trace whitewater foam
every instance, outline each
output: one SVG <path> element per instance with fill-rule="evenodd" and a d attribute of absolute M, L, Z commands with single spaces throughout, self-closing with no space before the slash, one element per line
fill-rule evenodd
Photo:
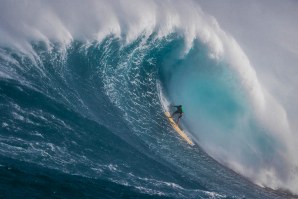
<path fill-rule="evenodd" d="M 257 135 L 261 137 L 266 134 L 269 138 L 273 137 L 279 146 L 275 148 L 278 160 L 283 162 L 282 166 L 291 169 L 298 165 L 295 158 L 296 146 L 294 131 L 289 123 L 287 112 L 282 105 L 261 83 L 254 67 L 240 46 L 232 36 L 222 30 L 216 19 L 205 14 L 198 4 L 194 1 L 177 1 L 173 2 L 163 1 L 96 1 L 90 1 L 87 5 L 84 1 L 72 2 L 61 2 L 25 1 L 15 4 L 8 0 L 2 2 L 0 16 L 0 44 L 6 48 L 19 50 L 23 58 L 29 58 L 33 63 L 26 65 L 19 65 L 18 61 L 1 50 L 1 59 L 5 61 L 7 66 L 11 64 L 24 73 L 28 72 L 32 66 L 36 66 L 37 74 L 43 77 L 47 77 L 43 63 L 32 44 L 40 42 L 44 43 L 49 52 L 53 50 L 54 43 L 59 43 L 61 52 L 65 52 L 72 43 L 78 40 L 86 43 L 84 51 L 96 41 L 99 45 L 106 39 L 110 37 L 110 42 L 105 45 L 103 54 L 108 56 L 112 42 L 118 39 L 122 49 L 137 42 L 136 48 L 117 65 L 102 63 L 103 68 L 99 73 L 103 78 L 104 90 L 111 101 L 123 112 L 124 117 L 132 129 L 137 128 L 133 125 L 138 124 L 138 133 L 145 135 L 150 127 L 145 116 L 138 118 L 127 113 L 133 114 L 135 105 L 141 108 L 138 112 L 147 112 L 142 103 L 142 98 L 133 91 L 127 96 L 121 93 L 118 88 L 122 84 L 140 85 L 144 83 L 136 76 L 128 77 L 125 73 L 136 71 L 136 75 L 147 52 L 151 46 L 147 42 L 153 34 L 157 41 L 174 33 L 184 39 L 184 46 L 179 51 L 178 59 L 183 60 L 195 46 L 197 42 L 208 47 L 208 57 L 216 63 L 225 63 L 224 67 L 236 74 L 238 82 L 248 100 L 247 104 L 243 103 L 254 110 L 237 121 L 237 127 L 245 127 L 250 126 L 252 118 L 258 127 L 266 129 Z M 297 179 L 290 177 L 294 173 L 281 171 L 279 163 L 265 162 L 267 153 L 263 153 L 262 149 L 254 147 L 262 145 L 255 139 L 245 139 L 255 155 L 261 159 L 261 164 L 251 168 L 252 163 L 242 159 L 243 154 L 229 154 L 241 146 L 242 138 L 249 138 L 249 132 L 253 134 L 253 130 L 244 132 L 233 140 L 240 143 L 235 144 L 236 149 L 231 150 L 230 142 L 225 143 L 228 147 L 218 148 L 207 148 L 205 143 L 206 151 L 218 160 L 226 158 L 224 163 L 259 184 L 264 184 L 274 188 L 285 187 L 297 192 L 296 183 Z M 8 70 L 7 67 L 1 67 L 0 76 L 5 79 L 13 78 L 19 81 L 26 78 L 17 76 L 17 72 Z M 52 115 L 46 115 L 65 129 L 72 130 L 64 121 Z M 162 91 L 158 87 L 160 103 L 166 108 L 170 102 L 166 100 Z M 82 109 L 89 108 L 79 96 L 74 93 Z M 24 122 L 25 117 L 13 111 L 13 118 Z M 66 96 L 57 89 L 57 92 L 66 103 L 72 104 Z M 147 92 L 141 97 L 155 96 L 154 89 Z M 148 79 L 149 85 L 155 86 L 160 84 Z M 131 98 L 131 103 L 125 103 L 120 100 Z M 56 149 L 63 154 L 67 154 L 62 147 Z M 153 60 L 149 59 L 150 65 L 156 65 Z M 170 93 L 178 91 L 171 88 Z M 159 104 L 157 102 L 153 102 L 151 106 Z M 80 109 L 73 105 L 74 110 Z M 56 161 L 61 162 L 62 156 Z M 217 133 L 211 129 L 210 133 Z M 146 135 L 150 137 L 154 139 L 153 135 Z M 161 144 L 159 140 L 155 139 L 157 143 Z M 140 37 L 143 39 L 138 44 Z M 21 84 L 25 85 L 25 79 Z M 79 18 L 77 13 L 82 14 Z M 200 128 L 199 124 L 196 129 Z"/>

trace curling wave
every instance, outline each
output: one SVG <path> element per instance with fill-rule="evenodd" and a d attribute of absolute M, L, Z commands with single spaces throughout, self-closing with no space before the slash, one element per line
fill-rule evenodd
<path fill-rule="evenodd" d="M 5 165 L 16 160 L 32 164 L 38 167 L 56 170 L 62 173 L 81 176 L 98 180 L 104 180 L 127 187 L 133 192 L 156 196 L 176 198 L 240 198 L 244 195 L 248 197 L 261 198 L 283 197 L 252 184 L 237 174 L 246 177 L 256 184 L 275 189 L 286 189 L 297 194 L 297 173 L 296 160 L 292 158 L 296 149 L 286 111 L 272 95 L 262 86 L 254 69 L 249 60 L 235 40 L 221 29 L 215 19 L 206 15 L 194 1 L 177 1 L 175 5 L 168 2 L 148 1 L 129 2 L 125 1 L 91 1 L 82 7 L 73 2 L 34 2 L 26 1 L 16 4 L 5 0 L 1 14 L 1 29 L 0 72 L 1 106 L 3 110 L 1 117 L 0 154 Z M 170 127 L 163 115 L 164 100 L 184 105 L 186 114 L 183 120 L 183 126 L 198 146 L 193 148 L 184 143 Z M 28 11 L 35 11 L 36 16 L 28 15 Z M 84 13 L 82 18 L 76 17 L 78 13 Z M 232 169 L 235 173 L 225 167 Z"/>

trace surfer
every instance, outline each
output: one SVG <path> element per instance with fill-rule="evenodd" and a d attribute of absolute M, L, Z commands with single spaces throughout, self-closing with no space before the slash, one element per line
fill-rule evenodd
<path fill-rule="evenodd" d="M 178 109 L 171 115 L 172 119 L 174 115 L 179 114 L 177 122 L 178 125 L 179 123 L 179 122 L 182 116 L 183 116 L 183 112 L 182 105 L 177 105 L 179 106 L 173 106 L 171 107 L 175 107 Z"/>

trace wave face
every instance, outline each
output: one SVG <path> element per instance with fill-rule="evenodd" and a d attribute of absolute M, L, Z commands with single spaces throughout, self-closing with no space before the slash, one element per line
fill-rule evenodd
<path fill-rule="evenodd" d="M 56 1 L 48 2 L 30 1 L 18 2 L 4 1 L 1 14 L 0 87 L 1 126 L 0 143 L 0 166 L 3 197 L 8 197 L 10 193 L 6 190 L 14 189 L 16 198 L 25 195 L 29 197 L 80 197 L 177 198 L 285 198 L 287 193 L 260 188 L 284 189 L 297 194 L 297 162 L 293 157 L 296 149 L 286 111 L 276 98 L 263 87 L 248 59 L 235 40 L 221 29 L 215 19 L 204 14 L 198 4 L 192 1 L 177 1 L 175 5 L 168 2 L 150 1 L 117 1 L 64 2 Z M 172 129 L 164 115 L 165 100 L 171 103 L 184 104 L 185 114 L 182 124 L 184 129 L 196 143 L 196 147 L 190 147 Z M 270 111 L 274 111 L 275 115 L 270 116 Z M 30 192 L 25 188 L 29 186 Z"/>

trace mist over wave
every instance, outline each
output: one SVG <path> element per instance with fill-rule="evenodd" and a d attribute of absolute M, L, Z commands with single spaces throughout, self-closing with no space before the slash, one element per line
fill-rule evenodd
<path fill-rule="evenodd" d="M 138 192 L 158 196 L 176 197 L 178 192 L 182 198 L 208 197 L 223 198 L 247 196 L 263 198 L 278 197 L 250 184 L 212 160 L 202 150 L 223 165 L 259 185 L 276 189 L 285 189 L 297 194 L 298 175 L 297 142 L 296 113 L 290 109 L 294 102 L 276 94 L 268 82 L 269 77 L 262 75 L 263 67 L 253 56 L 254 65 L 235 39 L 221 28 L 216 18 L 207 13 L 213 9 L 212 4 L 202 7 L 195 1 L 91 1 L 87 3 L 82 1 L 21 1 L 2 1 L 0 17 L 0 53 L 1 105 L 4 113 L 1 117 L 1 156 L 23 161 L 71 174 L 107 180 L 122 185 L 132 187 Z M 192 149 L 180 140 L 164 119 L 160 94 L 174 104 L 181 104 L 185 107 L 184 128 L 201 148 Z M 270 78 L 279 85 L 281 78 L 270 72 Z M 289 87 L 296 88 L 295 82 L 291 81 Z M 287 87 L 287 82 L 283 82 L 282 87 Z M 256 193 L 249 192 L 256 189 Z"/>

